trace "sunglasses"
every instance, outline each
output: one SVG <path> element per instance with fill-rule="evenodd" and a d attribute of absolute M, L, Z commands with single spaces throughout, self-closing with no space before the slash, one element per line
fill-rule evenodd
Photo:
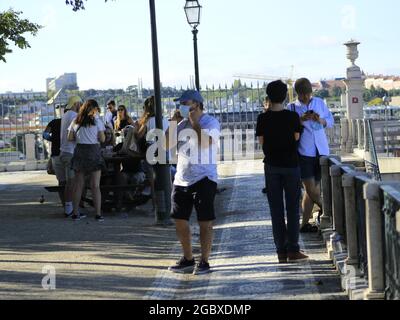
<path fill-rule="evenodd" d="M 123 109 L 118 109 L 118 112 L 122 112 L 126 110 Z"/>

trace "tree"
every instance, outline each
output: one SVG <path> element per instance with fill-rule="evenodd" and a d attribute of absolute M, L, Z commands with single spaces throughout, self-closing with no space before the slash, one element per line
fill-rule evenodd
<path fill-rule="evenodd" d="M 36 36 L 37 32 L 43 27 L 39 25 L 34 23 L 33 23 L 26 19 L 21 19 L 19 15 L 23 12 L 14 11 L 12 8 L 7 11 L 0 13 L 0 60 L 6 63 L 5 55 L 13 51 L 9 48 L 10 42 L 14 43 L 14 45 L 21 49 L 31 48 L 29 44 L 23 35 L 28 32 L 34 36 Z"/>
<path fill-rule="evenodd" d="M 335 86 L 332 91 L 334 97 L 339 97 L 341 96 L 343 92 L 341 87 Z"/>
<path fill-rule="evenodd" d="M 318 90 L 314 92 L 314 96 L 319 97 L 323 99 L 328 98 L 329 96 L 329 90 L 325 89 L 321 89 L 323 90 Z"/>
<path fill-rule="evenodd" d="M 72 10 L 74 11 L 83 10 L 85 9 L 84 5 L 84 1 L 82 0 L 66 0 L 66 4 L 72 6 Z M 106 3 L 109 0 L 105 0 Z"/>

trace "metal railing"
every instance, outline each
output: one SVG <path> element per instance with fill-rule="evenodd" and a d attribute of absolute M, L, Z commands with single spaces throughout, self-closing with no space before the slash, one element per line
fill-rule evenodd
<path fill-rule="evenodd" d="M 44 101 L 25 101 L 13 99 L 0 99 L 0 162 L 8 162 L 24 160 L 26 155 L 25 148 L 25 134 L 32 133 L 36 135 L 36 152 L 38 160 L 46 158 L 48 155 L 47 148 L 44 144 L 41 138 L 41 134 L 48 122 L 54 119 L 54 110 L 52 106 L 48 106 Z"/>
<path fill-rule="evenodd" d="M 337 156 L 321 157 L 323 212 L 321 219 L 321 228 L 324 233 L 331 234 L 331 248 L 339 247 L 346 249 L 336 253 L 336 259 L 345 253 L 346 257 L 344 261 L 347 279 L 345 287 L 350 293 L 357 288 L 347 285 L 363 280 L 365 284 L 364 299 L 400 299 L 400 182 L 378 182 L 368 173 L 357 171 L 353 166 L 342 163 Z M 338 246 L 339 242 L 343 244 Z"/>
<path fill-rule="evenodd" d="M 382 186 L 383 198 L 384 226 L 385 244 L 384 248 L 385 274 L 386 289 L 385 287 L 386 298 L 392 300 L 400 300 L 400 196 L 399 187 L 396 188 L 392 186 Z"/>
<path fill-rule="evenodd" d="M 31 101 L 0 97 L 0 163 L 5 163 L 22 160 L 26 157 L 24 137 L 28 132 L 35 135 L 37 160 L 47 159 L 50 153 L 49 144 L 42 139 L 42 133 L 48 123 L 56 117 L 58 104 L 66 104 L 68 94 L 60 94 L 51 105 L 46 104 L 46 98 L 41 98 L 35 101 Z M 232 141 L 235 137 L 233 130 L 238 129 L 243 130 L 243 150 L 246 143 L 246 130 L 255 131 L 257 118 L 262 111 L 263 102 L 265 94 L 265 85 L 246 85 L 207 87 L 202 92 L 206 112 L 214 116 L 220 121 L 222 130 L 227 129 L 232 131 Z M 129 113 L 134 119 L 138 119 L 143 113 L 143 105 L 145 97 L 141 97 L 136 93 L 119 92 L 120 94 L 97 93 L 89 92 L 91 95 L 81 92 L 80 94 L 84 100 L 91 98 L 97 100 L 102 110 L 103 117 L 107 109 L 107 103 L 111 100 L 115 100 L 118 105 L 125 105 Z M 174 99 L 184 91 L 173 89 L 162 97 L 164 116 L 170 119 L 177 108 Z M 254 146 L 255 152 L 261 152 L 261 148 L 254 134 Z M 223 137 L 220 143 L 224 143 Z"/>

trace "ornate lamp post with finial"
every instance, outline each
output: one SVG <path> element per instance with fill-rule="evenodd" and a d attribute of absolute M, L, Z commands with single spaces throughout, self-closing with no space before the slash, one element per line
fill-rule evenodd
<path fill-rule="evenodd" d="M 199 92 L 200 90 L 199 66 L 198 60 L 198 56 L 197 37 L 198 32 L 197 28 L 200 23 L 201 11 L 202 7 L 197 0 L 187 0 L 184 8 L 188 23 L 194 29 L 192 29 L 194 45 L 194 52 L 195 74 L 195 81 L 196 88 Z"/>
<path fill-rule="evenodd" d="M 348 42 L 344 44 L 347 48 L 347 53 L 346 58 L 350 61 L 350 65 L 347 69 L 347 76 L 344 81 L 346 85 L 347 122 L 348 130 L 348 136 L 347 141 L 343 141 L 345 145 L 345 150 L 348 154 L 353 152 L 353 139 L 356 129 L 353 124 L 355 120 L 364 118 L 364 113 L 363 109 L 364 105 L 363 95 L 364 89 L 364 79 L 363 74 L 359 66 L 356 65 L 355 62 L 359 56 L 358 45 L 361 43 L 352 39 Z"/>

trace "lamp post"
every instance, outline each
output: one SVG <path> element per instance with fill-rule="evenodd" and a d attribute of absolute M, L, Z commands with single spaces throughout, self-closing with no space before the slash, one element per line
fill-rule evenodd
<path fill-rule="evenodd" d="M 155 187 L 157 206 L 156 219 L 156 223 L 160 225 L 167 225 L 171 224 L 169 214 L 171 207 L 170 203 L 171 185 L 171 181 L 169 168 L 167 164 L 157 164 L 155 167 L 156 176 Z M 163 130 L 163 119 L 161 99 L 161 88 L 159 66 L 158 44 L 157 35 L 155 4 L 155 0 L 149 0 L 150 10 L 151 30 L 152 46 L 153 68 L 154 93 L 155 99 L 155 112 L 156 128 Z"/>
<path fill-rule="evenodd" d="M 198 32 L 197 28 L 200 23 L 201 11 L 202 7 L 197 0 L 187 0 L 184 8 L 188 23 L 194 29 L 192 29 L 194 45 L 194 53 L 195 75 L 195 79 L 196 88 L 199 92 L 200 90 L 199 66 L 198 60 L 198 56 L 197 37 Z"/>

